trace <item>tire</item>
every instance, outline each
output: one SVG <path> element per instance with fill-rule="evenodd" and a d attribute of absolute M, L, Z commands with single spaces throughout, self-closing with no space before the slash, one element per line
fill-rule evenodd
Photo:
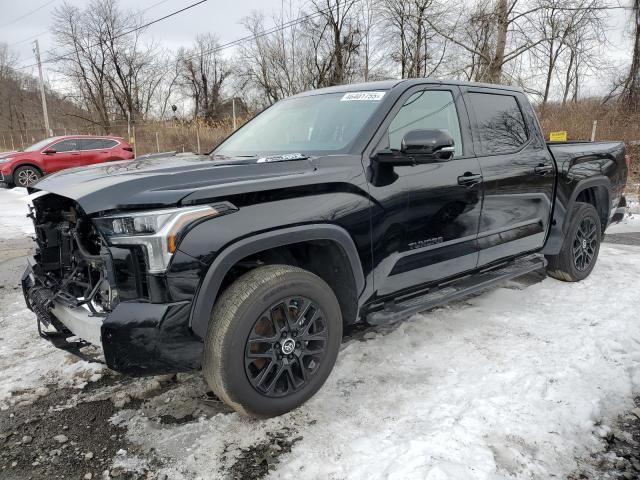
<path fill-rule="evenodd" d="M 19 167 L 14 170 L 13 175 L 13 180 L 15 185 L 21 187 L 28 187 L 34 184 L 42 177 L 42 172 L 37 168 L 29 165 L 25 165 Z"/>
<path fill-rule="evenodd" d="M 263 418 L 281 415 L 301 405 L 316 393 L 324 383 L 334 366 L 342 338 L 342 317 L 339 304 L 333 291 L 323 280 L 311 272 L 287 265 L 269 265 L 253 269 L 239 278 L 225 290 L 215 304 L 204 345 L 203 370 L 205 379 L 216 395 L 239 413 Z M 286 303 L 290 315 L 284 320 Z"/>
<path fill-rule="evenodd" d="M 598 214 L 593 205 L 577 201 L 571 212 L 570 223 L 559 254 L 546 256 L 548 262 L 547 267 L 547 273 L 555 279 L 570 282 L 576 282 L 584 279 L 590 274 L 594 267 L 598 256 L 602 235 L 601 222 Z"/>

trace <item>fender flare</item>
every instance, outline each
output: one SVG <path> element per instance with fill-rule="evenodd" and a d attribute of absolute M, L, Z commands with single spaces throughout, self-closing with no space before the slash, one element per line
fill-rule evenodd
<path fill-rule="evenodd" d="M 196 293 L 194 303 L 189 320 L 192 331 L 201 338 L 205 339 L 210 320 L 210 316 L 224 278 L 233 265 L 243 258 L 262 251 L 274 248 L 312 240 L 328 240 L 336 242 L 343 250 L 350 264 L 354 276 L 357 292 L 361 293 L 366 285 L 361 263 L 356 247 L 351 237 L 346 230 L 336 225 L 326 224 L 312 224 L 280 229 L 258 234 L 242 239 L 224 248 L 216 257 L 208 269 Z"/>
<path fill-rule="evenodd" d="M 560 252 L 569 223 L 569 213 L 572 210 L 577 198 L 581 192 L 589 188 L 603 186 L 607 192 L 606 207 L 608 220 L 611 208 L 610 204 L 611 194 L 611 182 L 608 177 L 600 176 L 588 178 L 577 182 L 566 205 L 560 204 L 557 200 L 554 207 L 553 222 L 550 232 L 544 247 L 542 253 L 546 255 L 556 255 Z"/>

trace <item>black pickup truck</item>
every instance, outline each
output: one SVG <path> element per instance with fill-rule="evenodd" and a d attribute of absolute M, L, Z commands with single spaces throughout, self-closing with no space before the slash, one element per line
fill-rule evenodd
<path fill-rule="evenodd" d="M 535 113 L 522 91 L 513 87 L 415 79 L 340 86 L 303 93 L 276 103 L 242 127 L 208 155 L 164 155 L 70 170 L 47 177 L 30 189 L 38 251 L 21 279 L 27 304 L 35 313 L 41 334 L 59 346 L 81 354 L 86 341 L 102 348 L 107 366 L 117 371 L 138 375 L 200 370 L 216 395 L 239 412 L 263 417 L 281 414 L 301 405 L 321 387 L 336 361 L 344 329 L 359 321 L 382 325 L 545 266 L 550 276 L 565 281 L 580 281 L 594 268 L 604 230 L 622 214 L 628 165 L 622 142 L 546 144 Z M 66 342 L 72 336 L 83 340 Z"/>

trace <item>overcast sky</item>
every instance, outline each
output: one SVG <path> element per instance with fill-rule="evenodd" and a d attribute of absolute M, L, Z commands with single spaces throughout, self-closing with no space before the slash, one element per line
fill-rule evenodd
<path fill-rule="evenodd" d="M 170 48 L 189 46 L 197 34 L 211 32 L 217 34 L 222 44 L 247 34 L 239 24 L 240 19 L 255 10 L 262 11 L 268 15 L 275 11 L 279 11 L 283 0 L 210 0 L 176 16 L 149 27 L 145 35 L 160 42 Z M 28 65 L 34 63 L 32 48 L 33 37 L 38 36 L 43 59 L 47 58 L 47 52 L 53 48 L 48 30 L 53 10 L 65 0 L 0 0 L 2 11 L 0 18 L 0 42 L 5 42 L 20 55 L 19 65 Z M 608 38 L 612 45 L 607 47 L 607 57 L 616 64 L 626 61 L 630 53 L 630 43 L 627 18 L 627 12 L 620 10 L 609 11 L 609 29 Z M 144 15 L 147 20 L 158 18 L 196 2 L 198 0 L 120 0 L 121 6 L 145 11 Z M 593 78 L 584 94 L 597 93 L 609 79 Z M 80 6 L 88 4 L 88 0 L 68 0 L 69 3 Z M 622 5 L 629 5 L 631 0 L 612 0 L 612 3 L 619 1 Z M 45 74 L 50 81 L 55 81 L 45 65 Z M 37 74 L 35 67 L 24 71 Z"/>
<path fill-rule="evenodd" d="M 217 34 L 222 44 L 247 34 L 239 23 L 241 18 L 256 10 L 269 14 L 281 8 L 281 0 L 209 0 L 204 3 L 168 19 L 153 25 L 146 30 L 145 35 L 158 41 L 170 48 L 189 46 L 197 34 L 211 32 Z M 2 11 L 0 18 L 0 42 L 5 42 L 20 55 L 19 65 L 27 65 L 34 62 L 32 50 L 32 37 L 37 35 L 43 59 L 47 58 L 46 52 L 53 48 L 48 30 L 50 26 L 52 12 L 58 6 L 63 4 L 65 0 L 0 0 Z M 149 21 L 163 16 L 192 4 L 198 0 L 121 0 L 120 5 L 124 8 L 132 8 L 138 10 L 145 10 L 144 17 Z M 89 0 L 66 0 L 73 5 L 82 6 L 88 4 Z M 44 7 L 30 14 L 40 7 Z"/>

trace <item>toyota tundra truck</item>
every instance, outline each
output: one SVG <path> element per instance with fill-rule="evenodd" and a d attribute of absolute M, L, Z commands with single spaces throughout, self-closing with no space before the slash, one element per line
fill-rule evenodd
<path fill-rule="evenodd" d="M 413 79 L 338 86 L 306 92 L 277 102 L 243 126 L 207 155 L 159 155 L 65 171 L 46 177 L 29 188 L 37 249 L 21 279 L 26 303 L 35 315 L 42 337 L 81 356 L 87 343 L 100 347 L 107 367 L 126 374 L 143 375 L 201 370 L 213 393 L 240 413 L 260 417 L 277 416 L 298 407 L 318 391 L 334 367 L 344 330 L 359 322 L 377 325 L 393 322 L 543 267 L 553 278 L 572 283 L 586 278 L 594 268 L 605 229 L 624 212 L 628 160 L 621 142 L 578 142 L 546 143 L 534 110 L 521 89 L 505 86 Z"/>

